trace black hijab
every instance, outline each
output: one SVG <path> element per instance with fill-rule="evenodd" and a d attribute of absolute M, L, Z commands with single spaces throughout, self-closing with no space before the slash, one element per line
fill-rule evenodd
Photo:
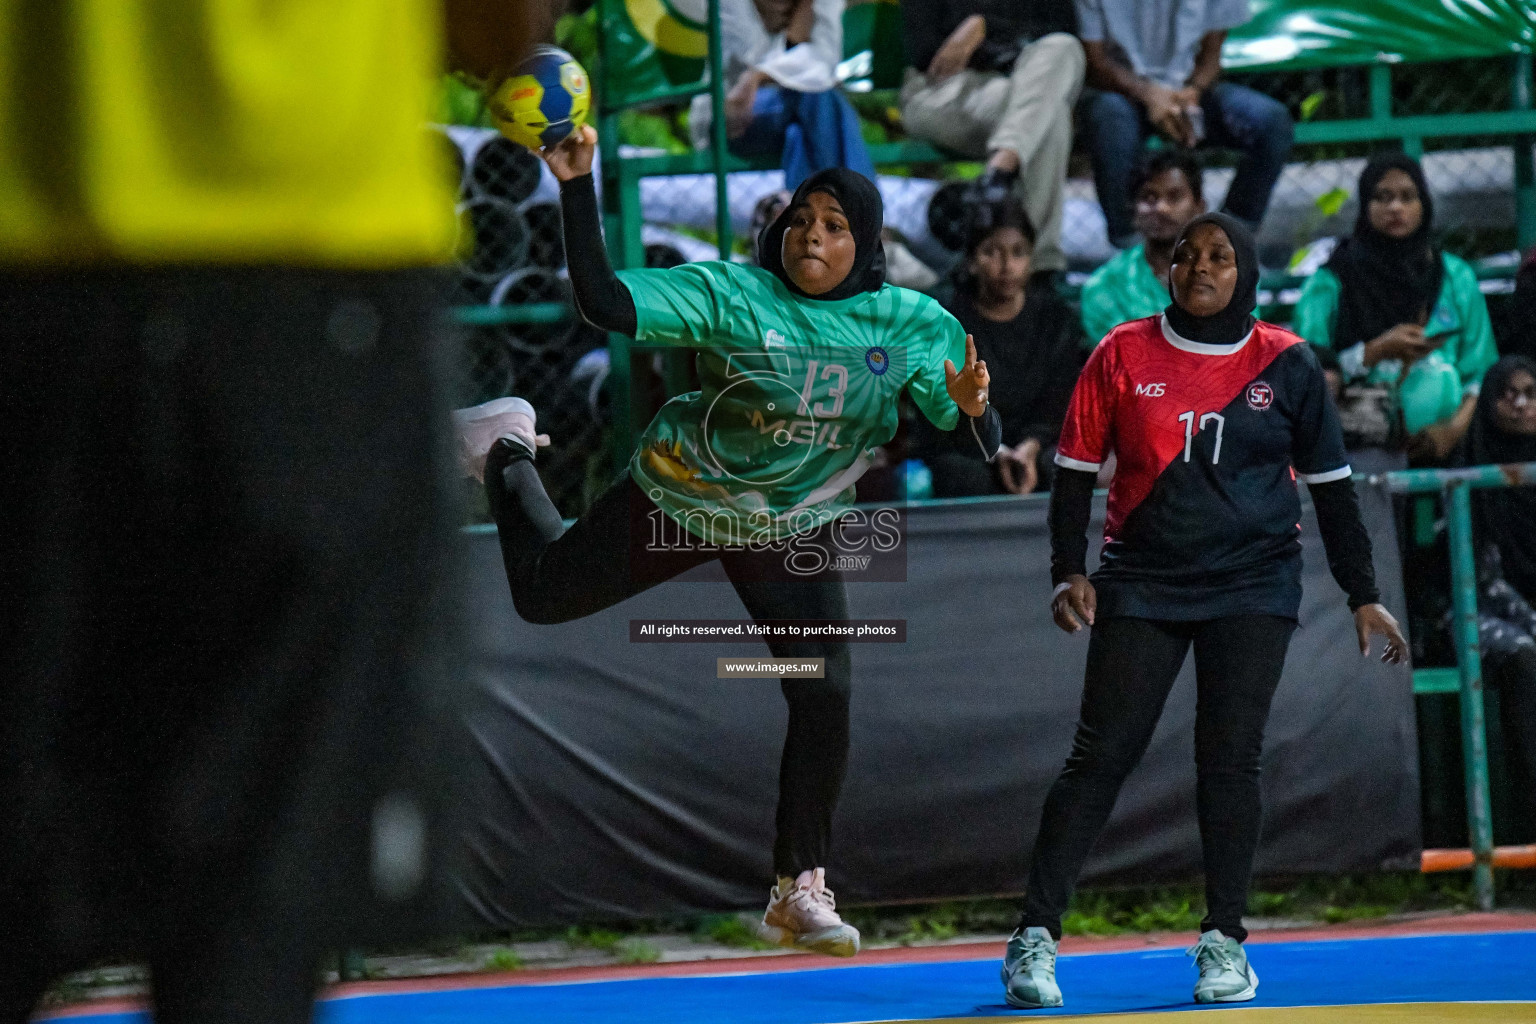
<path fill-rule="evenodd" d="M 763 230 L 758 242 L 760 265 L 772 273 L 794 294 L 804 298 L 828 301 L 850 298 L 862 292 L 877 292 L 885 282 L 885 256 L 881 239 L 883 224 L 883 202 L 877 187 L 861 173 L 836 166 L 810 175 L 798 188 L 785 210 Z M 825 192 L 837 200 L 847 218 L 856 247 L 854 262 L 846 278 L 827 292 L 812 297 L 796 286 L 785 271 L 782 258 L 783 237 L 793 214 L 812 192 Z"/>
<path fill-rule="evenodd" d="M 1256 246 L 1251 232 L 1242 222 L 1225 213 L 1207 213 L 1193 219 L 1184 228 L 1175 244 L 1175 252 L 1197 227 L 1209 223 L 1220 227 L 1225 233 L 1236 255 L 1238 275 L 1230 301 L 1224 309 L 1210 316 L 1198 317 L 1186 311 L 1175 301 L 1171 301 L 1165 312 L 1173 330 L 1183 338 L 1203 344 L 1230 345 L 1241 341 L 1253 328 L 1256 321 L 1252 313 L 1257 303 L 1257 289 L 1260 272 Z M 1170 273 L 1169 292 L 1173 298 L 1173 281 Z"/>
<path fill-rule="evenodd" d="M 1494 545 L 1499 549 L 1505 577 L 1521 593 L 1536 594 L 1536 550 L 1536 489 L 1526 487 L 1477 490 L 1473 493 L 1478 543 Z M 1518 463 L 1536 461 L 1536 436 L 1512 434 L 1499 429 L 1494 408 L 1516 371 L 1524 370 L 1536 378 L 1536 360 L 1514 354 L 1501 359 L 1485 373 L 1471 425 L 1452 457 L 1452 463 L 1461 466 Z"/>
<path fill-rule="evenodd" d="M 1340 242 L 1326 265 L 1342 284 L 1334 333 L 1335 349 L 1342 351 L 1361 341 L 1369 341 L 1398 324 L 1424 324 L 1432 312 L 1442 287 L 1444 268 L 1440 252 L 1430 241 L 1434 205 L 1420 163 L 1405 154 L 1384 154 L 1371 158 L 1360 175 L 1358 191 L 1359 210 L 1352 235 Z M 1371 197 L 1385 175 L 1393 169 L 1403 171 L 1413 180 L 1421 199 L 1423 215 L 1419 227 L 1406 238 L 1393 239 L 1371 226 L 1369 215 Z"/>

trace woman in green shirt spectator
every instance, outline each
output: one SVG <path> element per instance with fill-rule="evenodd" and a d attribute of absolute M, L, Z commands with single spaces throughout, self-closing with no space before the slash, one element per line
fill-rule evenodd
<path fill-rule="evenodd" d="M 1469 426 L 1484 373 L 1498 358 L 1485 301 L 1471 266 L 1430 242 L 1434 205 L 1419 162 L 1401 153 L 1372 157 L 1361 174 L 1359 192 L 1360 211 L 1352 235 L 1340 242 L 1326 265 L 1310 277 L 1295 308 L 1293 329 L 1317 348 L 1342 385 L 1375 385 L 1385 393 L 1390 423 L 1401 428 L 1386 444 L 1396 448 L 1402 434 L 1409 457 L 1426 463 L 1443 463 Z"/>

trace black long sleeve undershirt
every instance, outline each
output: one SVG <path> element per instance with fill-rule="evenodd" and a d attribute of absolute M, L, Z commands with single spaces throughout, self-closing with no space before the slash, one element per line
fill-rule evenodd
<path fill-rule="evenodd" d="M 978 445 L 985 460 L 991 463 L 1002 443 L 1002 423 L 1000 415 L 995 408 L 989 404 L 981 417 L 964 417 L 970 422 L 957 425 L 957 430 L 969 430 Z"/>
<path fill-rule="evenodd" d="M 1363 522 L 1353 482 L 1349 479 L 1309 485 L 1331 573 L 1347 597 L 1351 611 L 1380 600 L 1373 569 L 1371 542 Z M 1086 575 L 1087 529 L 1091 513 L 1091 503 L 1096 474 L 1059 467 L 1053 485 L 1049 516 L 1052 555 L 1051 572 L 1053 585 L 1059 585 L 1073 574 Z"/>
<path fill-rule="evenodd" d="M 595 327 L 633 337 L 637 328 L 636 308 L 630 291 L 615 275 L 608 258 L 600 230 L 600 214 L 593 177 L 590 173 L 561 183 L 563 235 L 571 284 L 577 308 L 584 319 Z"/>
<path fill-rule="evenodd" d="M 1059 585 L 1072 575 L 1086 575 L 1086 557 L 1088 546 L 1086 531 L 1090 520 L 1092 499 L 1097 473 L 1058 466 L 1053 482 L 1048 516 L 1051 544 L 1051 573 L 1053 585 Z"/>
<path fill-rule="evenodd" d="M 1326 483 L 1308 485 L 1316 513 L 1331 574 L 1348 597 L 1348 606 L 1353 611 L 1365 605 L 1379 602 L 1380 596 L 1374 574 L 1371 542 L 1363 521 L 1353 480 L 1347 478 Z"/>

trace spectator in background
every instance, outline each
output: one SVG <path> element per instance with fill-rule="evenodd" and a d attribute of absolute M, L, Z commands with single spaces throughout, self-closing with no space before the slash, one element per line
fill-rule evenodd
<path fill-rule="evenodd" d="M 1529 487 L 1478 490 L 1474 494 L 1474 536 L 1478 551 L 1478 611 L 1479 647 L 1490 681 L 1499 688 L 1501 716 L 1515 792 L 1522 795 L 1527 823 L 1536 821 L 1536 686 L 1536 613 L 1529 602 L 1536 596 L 1536 491 Z M 1506 356 L 1489 369 L 1477 400 L 1471 426 L 1454 453 L 1452 463 L 1459 466 L 1536 462 L 1536 362 L 1524 356 Z"/>
<path fill-rule="evenodd" d="M 1293 122 L 1282 103 L 1234 83 L 1219 82 L 1221 49 L 1228 30 L 1246 23 L 1250 17 L 1249 0 L 1076 0 L 1081 34 L 1087 58 L 1089 90 L 1083 104 L 1084 127 L 1094 164 L 1097 192 L 1105 217 L 1109 241 L 1123 249 L 1137 241 L 1129 199 L 1131 179 L 1149 129 L 1185 149 L 1208 145 L 1239 150 L 1242 155 L 1222 209 L 1256 231 L 1293 144 Z"/>
<path fill-rule="evenodd" d="M 1067 266 L 1061 245 L 1063 189 L 1072 141 L 1072 109 L 1083 83 L 1085 63 L 1068 0 L 902 0 L 902 11 L 908 68 L 899 101 L 908 134 L 967 157 L 989 161 L 982 186 L 997 186 L 993 194 L 1014 189 L 1039 232 L 1032 265 L 1038 271 L 1061 271 Z"/>
<path fill-rule="evenodd" d="M 1372 158 L 1360 174 L 1359 211 L 1352 235 L 1338 243 L 1326 265 L 1310 277 L 1295 307 L 1293 329 L 1319 349 L 1325 365 L 1334 366 L 1344 389 L 1340 403 L 1348 444 L 1398 450 L 1405 446 L 1416 462 L 1443 463 L 1470 425 L 1483 374 L 1498 359 L 1487 308 L 1471 266 L 1432 243 L 1433 203 L 1420 164 L 1404 154 L 1387 154 Z M 1376 437 L 1370 434 L 1371 423 L 1383 424 Z"/>
<path fill-rule="evenodd" d="M 1509 354 L 1519 354 L 1536 359 L 1536 248 L 1527 255 L 1517 273 L 1508 321 L 1508 334 L 1500 350 Z"/>
<path fill-rule="evenodd" d="M 720 7 L 723 64 L 727 86 L 725 112 L 730 151 L 745 158 L 779 157 L 788 189 L 793 190 L 810 174 L 829 167 L 847 167 L 873 180 L 876 174 L 860 131 L 858 115 L 838 89 L 837 66 L 842 58 L 842 28 L 843 0 L 721 0 Z M 712 103 L 707 93 L 694 98 L 690 113 L 690 128 L 695 148 L 708 148 L 711 141 Z"/>
<path fill-rule="evenodd" d="M 1082 362 L 1081 330 L 1071 309 L 1051 287 L 1029 286 L 1035 233 L 1024 207 L 1012 197 L 999 204 L 977 207 L 949 310 L 974 339 L 978 355 L 993 376 L 989 401 L 1001 416 L 1003 443 L 991 464 L 968 425 L 943 433 L 919 421 L 918 453 L 931 468 L 934 497 L 1036 492 L 1049 490 L 1056 441 Z"/>
<path fill-rule="evenodd" d="M 1161 313 L 1167 303 L 1169 274 L 1174 245 L 1185 224 L 1206 211 L 1201 168 L 1189 150 L 1165 148 L 1155 152 L 1142 163 L 1131 188 L 1135 212 L 1134 228 L 1144 241 L 1120 253 L 1093 273 L 1084 284 L 1081 295 L 1081 315 L 1088 346 L 1096 346 L 1113 328 L 1130 321 Z"/>

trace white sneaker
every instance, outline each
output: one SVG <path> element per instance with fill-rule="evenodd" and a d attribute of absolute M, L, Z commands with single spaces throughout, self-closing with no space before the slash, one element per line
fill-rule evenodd
<path fill-rule="evenodd" d="M 538 447 L 550 444 L 548 436 L 536 434 L 536 412 L 529 402 L 521 398 L 510 397 L 493 400 L 470 408 L 455 410 L 451 415 L 454 425 L 460 464 L 465 474 L 483 482 L 485 462 L 489 451 L 500 438 L 509 437 L 527 449 L 530 455 L 535 454 Z"/>
<path fill-rule="evenodd" d="M 859 951 L 860 938 L 857 929 L 844 923 L 836 912 L 834 894 L 825 887 L 823 868 L 803 871 L 797 879 L 781 878 L 770 894 L 770 901 L 758 930 L 759 938 L 777 945 L 814 951 L 836 956 L 851 957 Z"/>
<path fill-rule="evenodd" d="M 1246 1002 L 1255 998 L 1258 979 L 1241 944 L 1218 930 L 1214 929 L 1201 934 L 1199 941 L 1187 951 L 1187 955 L 1195 956 L 1200 975 L 1193 996 L 1198 1003 Z"/>

